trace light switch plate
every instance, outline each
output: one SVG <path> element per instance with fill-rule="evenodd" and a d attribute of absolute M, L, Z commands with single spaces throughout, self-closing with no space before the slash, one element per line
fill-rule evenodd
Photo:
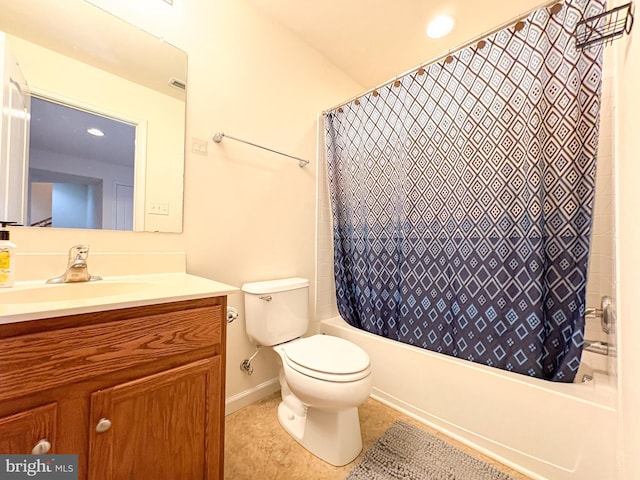
<path fill-rule="evenodd" d="M 149 213 L 157 215 L 169 215 L 169 203 L 160 201 L 150 201 L 149 206 Z"/>
<path fill-rule="evenodd" d="M 200 139 L 195 137 L 192 137 L 192 142 L 191 140 L 192 146 L 192 152 L 199 155 L 204 155 L 204 156 L 208 155 L 208 144 L 207 140 Z"/>

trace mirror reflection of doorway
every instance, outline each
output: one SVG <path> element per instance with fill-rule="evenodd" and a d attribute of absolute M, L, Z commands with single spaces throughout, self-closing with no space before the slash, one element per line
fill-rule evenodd
<path fill-rule="evenodd" d="M 134 206 L 133 198 L 135 142 L 135 126 L 122 121 L 39 97 L 32 97 L 31 114 L 29 160 L 29 205 L 27 216 L 29 225 L 76 228 L 132 230 Z"/>

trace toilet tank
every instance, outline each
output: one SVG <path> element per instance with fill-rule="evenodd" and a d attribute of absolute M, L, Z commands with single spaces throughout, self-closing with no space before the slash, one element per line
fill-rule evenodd
<path fill-rule="evenodd" d="M 256 344 L 264 346 L 273 346 L 300 337 L 307 331 L 309 323 L 308 314 L 308 303 L 309 283 L 307 279 L 297 277 L 275 280 L 247 283 L 241 287 L 244 294 L 246 331 L 250 339 Z"/>

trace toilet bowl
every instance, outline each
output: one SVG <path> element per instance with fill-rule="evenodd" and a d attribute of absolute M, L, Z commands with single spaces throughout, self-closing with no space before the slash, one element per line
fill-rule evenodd
<path fill-rule="evenodd" d="M 300 336 L 306 331 L 308 324 L 307 311 L 308 281 L 299 278 L 250 283 L 242 286 L 245 293 L 245 311 L 248 336 L 258 345 L 271 346 L 280 358 L 281 364 L 279 375 L 282 398 L 278 408 L 278 419 L 283 428 L 306 449 L 332 465 L 341 466 L 351 462 L 362 450 L 361 434 L 357 407 L 368 398 L 372 390 L 371 366 L 368 354 L 358 346 L 346 340 L 326 335 Z"/>
<path fill-rule="evenodd" d="M 343 339 L 326 335 L 315 335 L 289 342 L 273 347 L 281 359 L 285 378 L 290 388 L 306 406 L 322 408 L 345 408 L 364 402 L 371 393 L 371 373 L 368 355 L 357 346 Z"/>
<path fill-rule="evenodd" d="M 342 466 L 352 461 L 362 450 L 361 434 L 357 407 L 369 397 L 372 389 L 372 380 L 368 354 L 355 345 L 340 338 L 323 335 L 315 335 L 274 346 L 282 362 L 280 381 L 283 400 L 278 409 L 278 419 L 283 428 L 312 453 L 333 465 Z M 339 358 L 344 358 L 345 362 L 338 365 Z"/>

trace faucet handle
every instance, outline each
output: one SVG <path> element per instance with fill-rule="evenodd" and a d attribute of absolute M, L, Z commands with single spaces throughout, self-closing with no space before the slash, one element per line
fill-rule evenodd
<path fill-rule="evenodd" d="M 69 258 L 66 271 L 62 275 L 47 280 L 46 283 L 60 283 L 83 282 L 98 280 L 103 279 L 98 276 L 90 275 L 87 268 L 87 261 L 89 253 L 89 245 L 73 245 L 69 251 Z"/>
<path fill-rule="evenodd" d="M 71 247 L 69 251 L 69 261 L 78 260 L 87 260 L 89 252 L 89 245 L 76 245 Z"/>

